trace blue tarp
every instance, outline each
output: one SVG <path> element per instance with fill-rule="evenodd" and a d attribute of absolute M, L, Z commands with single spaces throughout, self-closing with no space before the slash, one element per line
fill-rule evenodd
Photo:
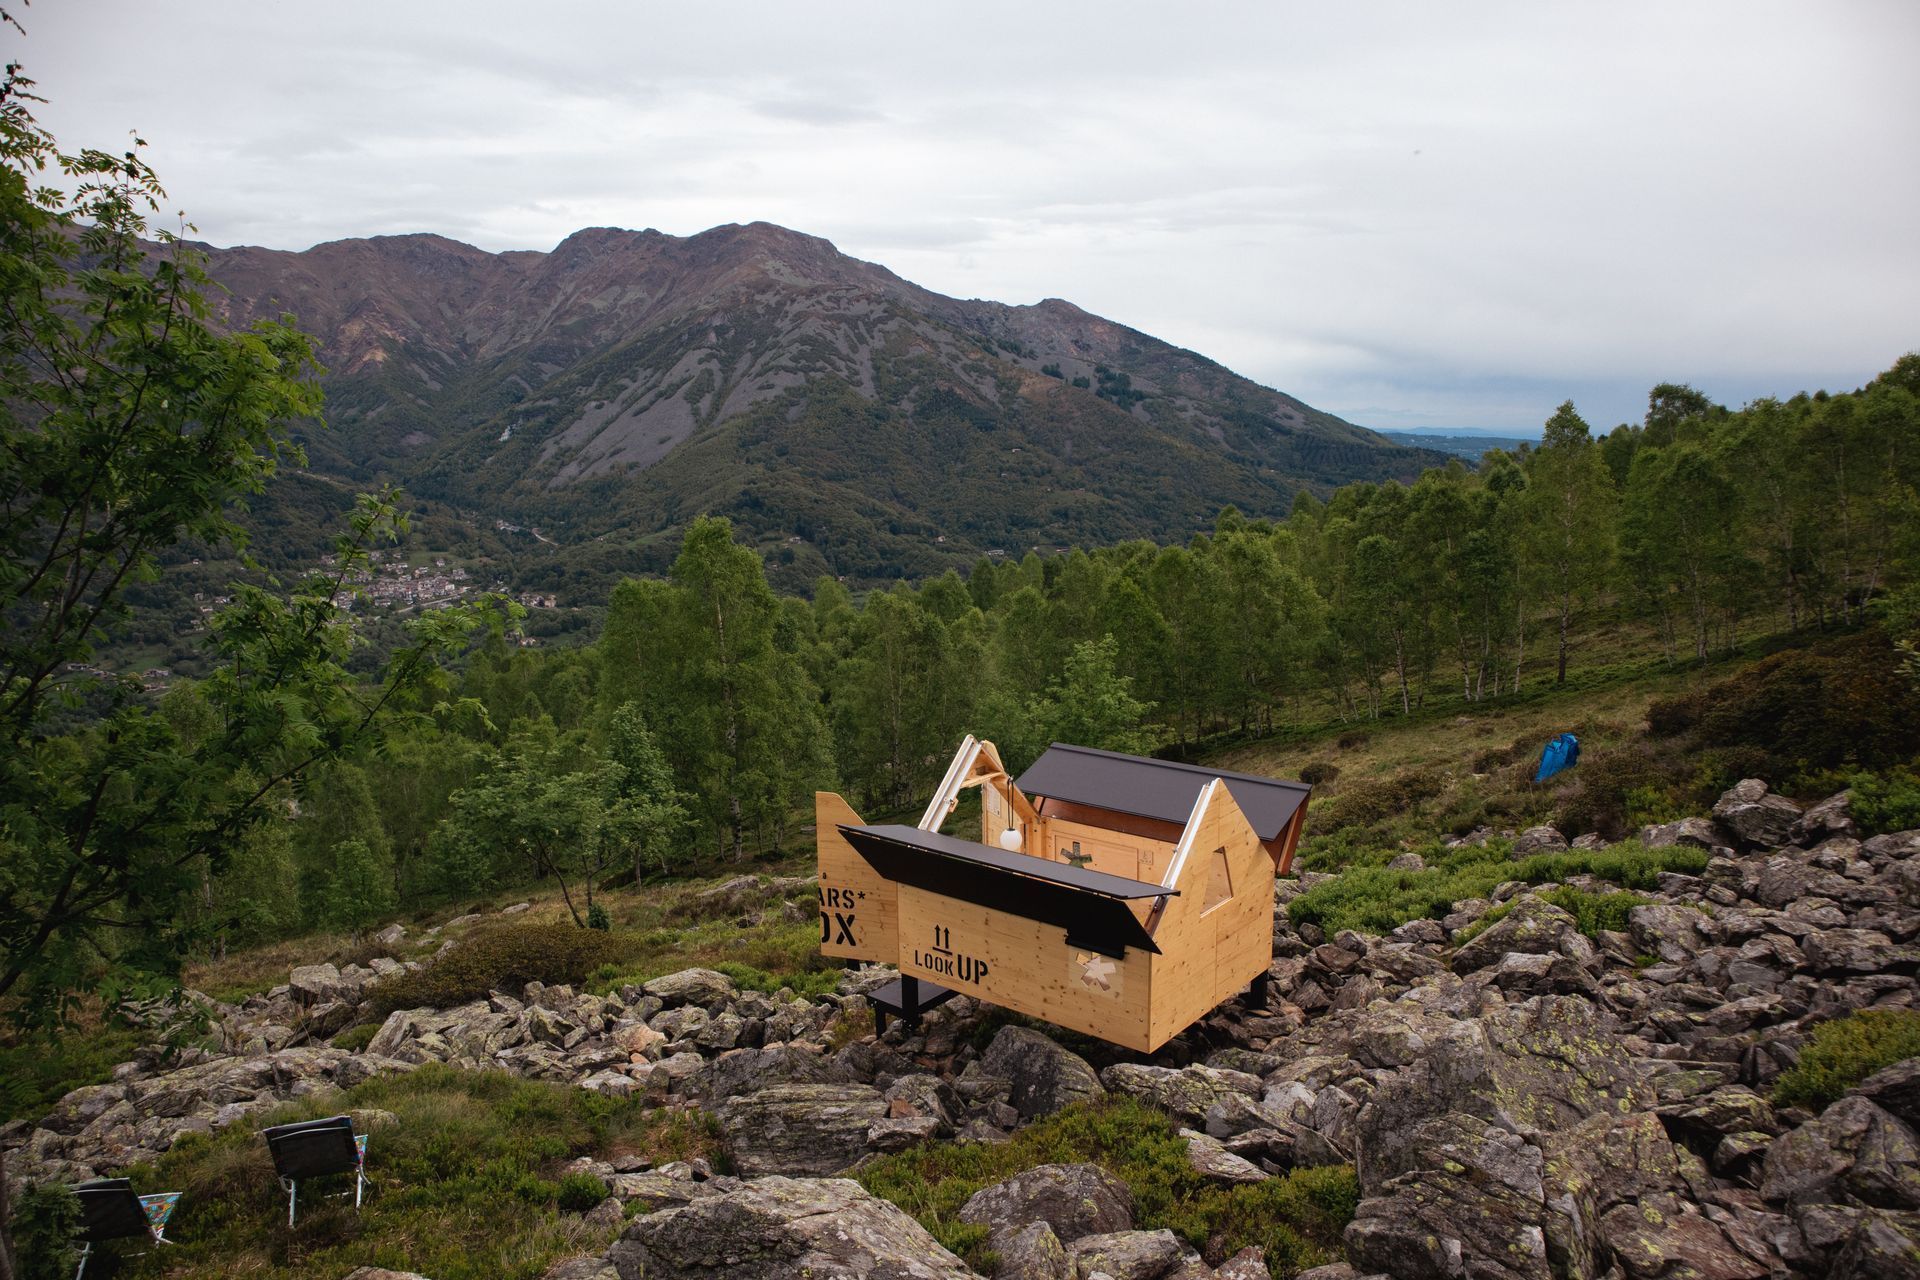
<path fill-rule="evenodd" d="M 1542 782 L 1559 772 L 1577 764 L 1580 749 L 1577 738 L 1571 733 L 1561 733 L 1552 738 L 1543 749 L 1534 782 Z"/>

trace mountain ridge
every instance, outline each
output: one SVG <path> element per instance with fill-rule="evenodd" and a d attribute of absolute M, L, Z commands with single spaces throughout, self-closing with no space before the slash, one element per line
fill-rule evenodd
<path fill-rule="evenodd" d="M 724 224 L 687 237 L 612 227 L 581 228 L 547 251 L 490 252 L 432 232 L 335 240 L 298 251 L 198 245 L 226 293 L 215 303 L 236 326 L 289 312 L 315 337 L 325 366 L 331 431 L 305 439 L 315 469 L 361 481 L 392 479 L 425 496 L 549 528 L 565 544 L 613 538 L 653 568 L 642 545 L 704 511 L 732 516 L 751 540 L 779 546 L 794 575 L 833 572 L 867 580 L 919 575 L 987 550 L 1186 536 L 1230 502 L 1255 515 L 1283 515 L 1296 493 L 1360 479 L 1410 478 L 1439 456 L 1393 443 L 1188 351 L 1053 296 L 1027 305 L 945 297 L 803 232 L 759 222 Z"/>

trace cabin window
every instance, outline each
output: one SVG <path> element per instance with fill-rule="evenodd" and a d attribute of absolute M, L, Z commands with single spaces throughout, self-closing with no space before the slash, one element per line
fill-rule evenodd
<path fill-rule="evenodd" d="M 1202 914 L 1206 914 L 1230 900 L 1233 894 L 1233 889 L 1225 845 L 1213 852 L 1206 899 Z"/>

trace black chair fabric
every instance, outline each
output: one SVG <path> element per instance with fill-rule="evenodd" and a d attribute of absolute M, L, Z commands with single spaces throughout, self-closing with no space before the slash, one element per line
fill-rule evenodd
<path fill-rule="evenodd" d="M 340 1115 L 321 1120 L 271 1127 L 263 1131 L 280 1177 L 296 1180 L 354 1171 L 358 1162 L 351 1117 Z"/>
<path fill-rule="evenodd" d="M 85 1241 L 94 1242 L 140 1236 L 149 1233 L 149 1223 L 141 1203 L 127 1178 L 92 1180 L 73 1187 L 82 1207 L 82 1234 Z"/>

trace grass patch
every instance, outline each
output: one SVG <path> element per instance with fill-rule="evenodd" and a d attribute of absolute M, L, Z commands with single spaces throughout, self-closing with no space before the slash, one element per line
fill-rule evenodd
<path fill-rule="evenodd" d="M 1297 1171 L 1250 1187 L 1223 1188 L 1200 1178 L 1187 1161 L 1186 1144 L 1166 1115 L 1132 1098 L 1110 1097 L 1071 1106 L 1024 1129 L 1004 1144 L 931 1145 L 874 1161 L 854 1174 L 869 1190 L 913 1214 L 940 1242 L 977 1267 L 986 1267 L 985 1229 L 957 1221 L 958 1211 L 975 1192 L 1023 1170 L 1045 1163 L 1096 1163 L 1132 1188 L 1140 1229 L 1170 1228 L 1216 1263 L 1250 1243 L 1265 1247 L 1270 1270 L 1279 1278 L 1338 1258 L 1338 1237 L 1358 1206 L 1358 1185 L 1353 1169 L 1342 1166 Z"/>
<path fill-rule="evenodd" d="M 1649 904 L 1652 899 L 1629 892 L 1611 892 L 1595 893 L 1570 886 L 1558 886 L 1538 894 L 1543 899 L 1575 916 L 1579 932 L 1596 941 L 1601 930 L 1617 931 L 1625 928 L 1628 913 L 1635 907 Z M 1463 944 L 1478 936 L 1512 911 L 1513 903 L 1509 902 L 1493 908 L 1457 935 L 1455 944 Z"/>
<path fill-rule="evenodd" d="M 740 989 L 775 994 L 784 988 L 804 997 L 815 998 L 835 992 L 843 971 L 838 968 L 823 968 L 795 972 L 771 973 L 751 965 L 735 961 L 722 961 L 712 967 L 730 977 Z"/>
<path fill-rule="evenodd" d="M 560 1257 L 603 1249 L 608 1241 L 584 1227 L 577 1211 L 591 1206 L 586 1182 L 559 1178 L 558 1165 L 573 1157 L 639 1153 L 661 1160 L 713 1154 L 718 1143 L 705 1117 L 646 1109 L 642 1103 L 495 1072 L 470 1072 L 429 1065 L 411 1074 L 374 1080 L 346 1093 L 292 1104 L 259 1121 L 260 1126 L 358 1108 L 389 1110 L 399 1122 L 373 1130 L 366 1165 L 372 1187 L 359 1214 L 348 1201 L 322 1197 L 351 1183 L 303 1185 L 300 1221 L 291 1233 L 285 1226 L 285 1197 L 276 1184 L 264 1145 L 251 1125 L 182 1140 L 155 1165 L 130 1171 L 137 1191 L 176 1190 L 186 1193 L 168 1232 L 177 1245 L 126 1262 L 126 1276 L 239 1276 L 333 1280 L 362 1264 L 424 1273 L 442 1280 L 532 1280 Z"/>
<path fill-rule="evenodd" d="M 1314 923 L 1330 933 L 1345 929 L 1382 934 L 1411 919 L 1445 917 L 1457 901 L 1486 897 L 1500 884 L 1511 880 L 1540 885 L 1584 874 L 1632 889 L 1652 889 L 1663 871 L 1695 873 L 1705 868 L 1709 855 L 1703 850 L 1678 846 L 1650 850 L 1630 841 L 1599 851 L 1579 850 L 1539 854 L 1515 862 L 1508 857 L 1504 842 L 1494 841 L 1484 847 L 1464 846 L 1454 850 L 1435 845 L 1426 851 L 1429 864 L 1424 870 L 1393 870 L 1381 865 L 1353 867 L 1296 897 L 1287 907 L 1294 925 Z M 1634 903 L 1586 904 L 1595 919 L 1618 913 L 1621 920 Z"/>
<path fill-rule="evenodd" d="M 1817 1025 L 1796 1066 L 1779 1076 L 1772 1093 L 1775 1104 L 1805 1106 L 1817 1112 L 1823 1110 L 1866 1077 L 1883 1068 L 1920 1054 L 1920 1010 L 1875 1010 L 1869 1008 Z"/>

